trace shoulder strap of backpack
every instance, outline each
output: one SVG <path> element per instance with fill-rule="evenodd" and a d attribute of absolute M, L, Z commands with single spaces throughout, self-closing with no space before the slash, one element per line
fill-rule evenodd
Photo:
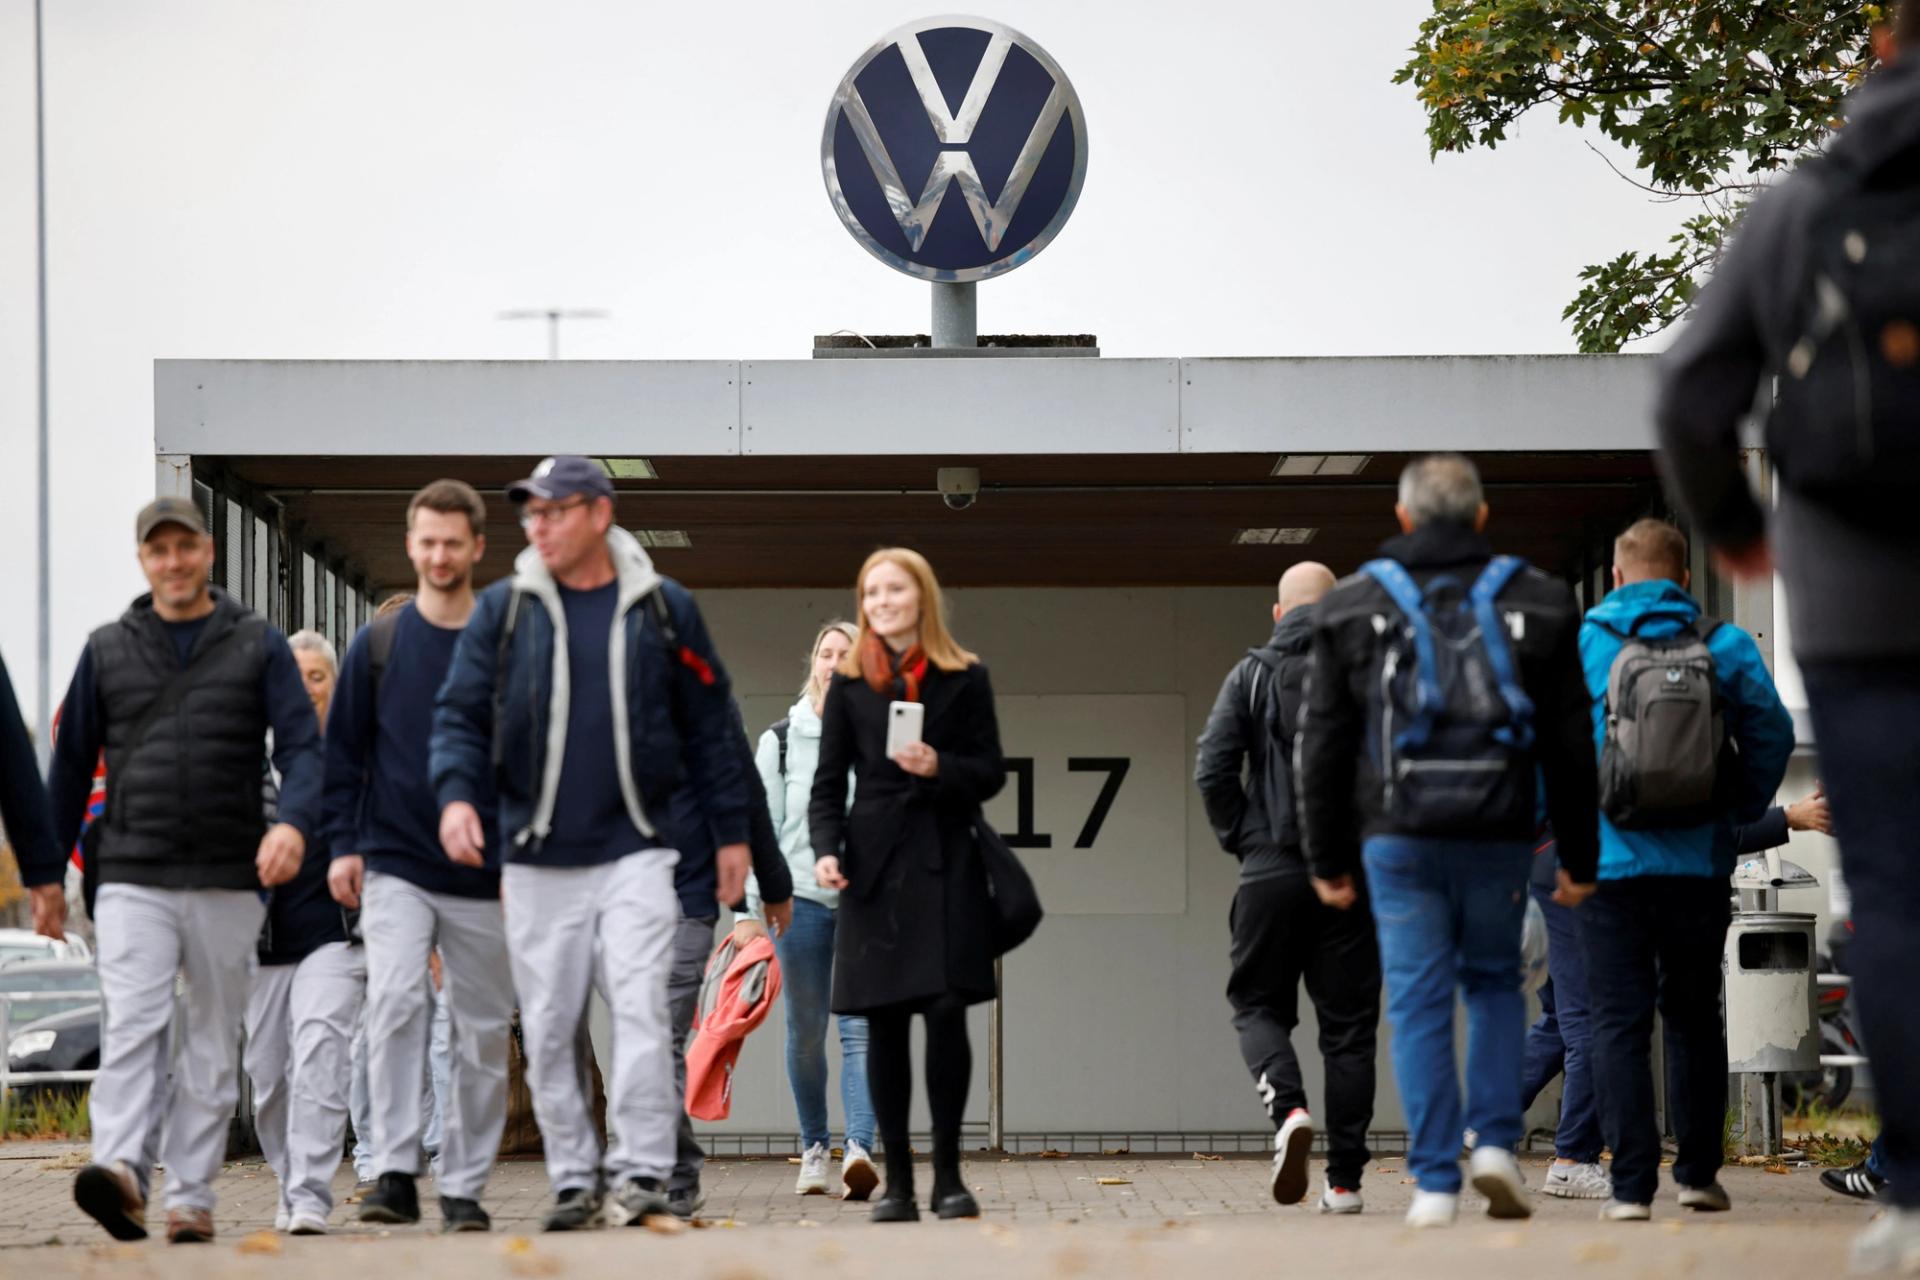
<path fill-rule="evenodd" d="M 782 718 L 771 726 L 770 730 L 776 738 L 778 750 L 778 775 L 784 778 L 787 774 L 790 718 Z"/>
<path fill-rule="evenodd" d="M 370 680 L 372 693 L 372 704 L 376 717 L 379 697 L 386 669 L 391 658 L 400 617 L 401 609 L 374 618 L 367 626 Z"/>
<path fill-rule="evenodd" d="M 1532 722 L 1534 707 L 1520 683 L 1508 636 L 1495 605 L 1498 596 L 1527 565 L 1519 557 L 1498 556 L 1491 560 L 1470 591 L 1469 598 L 1478 620 L 1486 653 L 1510 716 L 1510 724 L 1495 731 L 1498 739 L 1520 750 L 1530 749 L 1533 740 Z"/>
<path fill-rule="evenodd" d="M 669 656 L 693 673 L 703 685 L 712 686 L 717 681 L 712 666 L 689 646 L 682 643 L 665 596 L 664 584 L 655 586 L 647 595 L 645 599 L 658 625 L 662 641 Z"/>
<path fill-rule="evenodd" d="M 1418 584 L 1399 562 L 1381 557 L 1363 564 L 1360 571 L 1375 580 L 1387 593 L 1405 617 L 1413 631 L 1417 663 L 1418 702 L 1412 722 L 1397 738 L 1397 745 L 1403 749 L 1423 746 L 1431 731 L 1435 710 L 1445 699 L 1437 680 L 1437 663 L 1430 621 L 1426 615 L 1424 594 Z"/>
<path fill-rule="evenodd" d="M 523 594 L 519 589 L 509 586 L 509 601 L 496 646 L 492 699 L 492 767 L 496 776 L 504 761 L 504 727 L 507 679 L 506 663 L 517 625 Z"/>

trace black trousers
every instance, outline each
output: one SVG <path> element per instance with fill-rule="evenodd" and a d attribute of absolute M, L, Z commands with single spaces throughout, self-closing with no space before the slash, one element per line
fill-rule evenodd
<path fill-rule="evenodd" d="M 960 1135 L 970 1083 L 972 1059 L 967 1027 L 967 1004 L 951 995 L 869 1011 L 868 1080 L 886 1165 L 888 1198 L 911 1198 L 914 1192 L 909 1124 L 912 1096 L 911 1021 L 916 1012 L 922 1016 L 926 1032 L 925 1073 L 932 1126 L 934 1198 L 964 1189 L 959 1172 Z"/>
<path fill-rule="evenodd" d="M 1920 785 L 1920 659 L 1871 663 L 1802 663 L 1825 785 L 1831 799 L 1845 877 L 1851 893 L 1854 934 L 1847 957 L 1865 1051 L 1871 1059 L 1881 1120 L 1881 1147 L 1890 1200 L 1909 1211 L 1920 1209 L 1920 1000 L 1913 991 L 1920 969 L 1920 853 L 1914 833 L 1914 804 Z"/>
<path fill-rule="evenodd" d="M 1587 959 L 1591 1013 L 1590 1061 L 1604 1137 L 1612 1152 L 1611 1173 L 1616 1200 L 1650 1205 L 1657 1190 L 1661 1153 L 1651 1065 L 1652 1032 L 1656 1007 L 1663 1021 L 1669 1117 L 1679 1145 L 1672 1175 L 1681 1186 L 1700 1187 L 1713 1183 L 1723 1163 L 1728 1074 L 1721 1001 L 1723 955 L 1730 916 L 1730 891 L 1725 880 L 1705 877 L 1644 877 L 1606 881 L 1575 913 Z"/>
<path fill-rule="evenodd" d="M 1296 1107 L 1307 1107 L 1306 1091 L 1290 1036 L 1298 1023 L 1298 993 L 1303 979 L 1318 1020 L 1318 1043 L 1325 1069 L 1325 1106 L 1320 1117 L 1327 1138 L 1329 1180 L 1336 1186 L 1357 1190 L 1370 1153 L 1366 1141 L 1373 1114 L 1377 1030 L 1380 1016 L 1381 971 L 1374 922 L 1364 896 L 1349 912 L 1327 908 L 1319 900 L 1303 871 L 1246 882 L 1238 888 L 1230 915 L 1232 968 L 1227 993 L 1242 1054 L 1275 1127 Z"/>

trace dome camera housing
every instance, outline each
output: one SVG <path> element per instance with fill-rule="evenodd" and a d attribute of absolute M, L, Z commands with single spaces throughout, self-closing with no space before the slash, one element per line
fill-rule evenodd
<path fill-rule="evenodd" d="M 936 486 L 946 506 L 951 510 L 962 511 L 970 508 L 977 500 L 980 487 L 980 471 L 976 468 L 938 468 L 936 476 Z"/>

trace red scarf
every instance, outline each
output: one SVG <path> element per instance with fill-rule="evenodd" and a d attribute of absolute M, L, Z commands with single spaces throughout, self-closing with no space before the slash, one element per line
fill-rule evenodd
<path fill-rule="evenodd" d="M 927 656 L 917 643 L 904 653 L 896 656 L 877 634 L 870 631 L 866 635 L 861 658 L 862 673 L 868 684 L 878 693 L 891 696 L 897 701 L 918 702 L 929 664 Z"/>

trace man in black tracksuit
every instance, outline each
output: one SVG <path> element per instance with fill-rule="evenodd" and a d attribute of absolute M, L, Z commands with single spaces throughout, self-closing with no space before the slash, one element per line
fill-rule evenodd
<path fill-rule="evenodd" d="M 1227 676 L 1200 741 L 1195 777 L 1221 847 L 1241 860 L 1240 882 L 1230 915 L 1232 969 L 1227 992 L 1242 1053 L 1277 1132 L 1271 1190 L 1278 1203 L 1295 1204 L 1305 1196 L 1313 1126 L 1301 1072 L 1290 1038 L 1298 1019 L 1298 989 L 1303 977 L 1319 1023 L 1318 1041 L 1325 1066 L 1329 1161 L 1321 1208 L 1342 1214 L 1361 1211 L 1360 1180 L 1370 1153 L 1365 1142 L 1373 1111 L 1380 975 L 1373 919 L 1363 900 L 1344 913 L 1321 903 L 1309 880 L 1293 809 L 1292 748 L 1305 686 L 1316 601 L 1335 584 L 1332 572 L 1308 561 L 1290 568 L 1281 581 L 1274 634 L 1266 646 L 1249 652 Z"/>

